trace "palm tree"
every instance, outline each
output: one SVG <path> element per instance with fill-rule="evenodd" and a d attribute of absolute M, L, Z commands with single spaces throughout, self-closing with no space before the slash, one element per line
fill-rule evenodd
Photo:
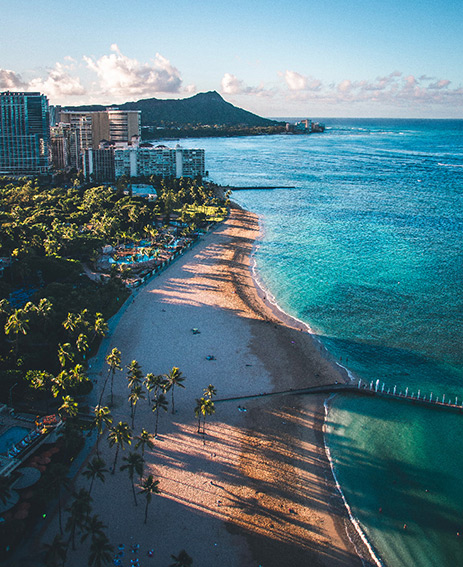
<path fill-rule="evenodd" d="M 193 564 L 193 560 L 188 554 L 185 550 L 181 550 L 177 556 L 171 554 L 171 558 L 175 561 L 168 567 L 189 567 Z"/>
<path fill-rule="evenodd" d="M 116 446 L 116 452 L 114 461 L 113 465 L 112 474 L 116 473 L 115 472 L 118 454 L 120 448 L 124 449 L 125 444 L 131 445 L 132 433 L 130 428 L 126 422 L 120 422 L 115 427 L 111 427 L 109 431 L 108 438 L 110 447 Z"/>
<path fill-rule="evenodd" d="M 81 312 L 75 315 L 75 329 L 91 330 L 91 325 L 88 319 L 89 312 L 88 309 L 82 309 Z"/>
<path fill-rule="evenodd" d="M 70 382 L 70 387 L 74 387 L 80 384 L 87 378 L 84 367 L 80 364 L 76 364 L 75 366 L 68 371 Z"/>
<path fill-rule="evenodd" d="M 90 536 L 92 540 L 101 537 L 105 535 L 104 530 L 107 526 L 100 520 L 98 515 L 95 514 L 87 518 L 83 525 L 83 531 L 81 539 L 81 544 Z"/>
<path fill-rule="evenodd" d="M 194 410 L 195 413 L 195 417 L 198 418 L 198 426 L 197 433 L 200 434 L 201 432 L 201 422 L 203 414 L 203 408 L 205 400 L 205 399 L 206 398 L 202 397 L 198 399 L 196 399 L 196 406 Z"/>
<path fill-rule="evenodd" d="M 47 471 L 50 480 L 47 488 L 51 488 L 53 495 L 57 494 L 58 500 L 58 516 L 59 522 L 60 534 L 63 535 L 62 516 L 62 487 L 68 488 L 68 468 L 64 464 L 60 463 L 52 463 Z"/>
<path fill-rule="evenodd" d="M 57 567 L 61 566 L 64 567 L 66 559 L 67 553 L 67 545 L 60 534 L 57 534 L 53 539 L 52 543 L 43 545 L 45 553 L 45 563 L 46 567 Z"/>
<path fill-rule="evenodd" d="M 95 416 L 93 421 L 93 425 L 96 426 L 98 432 L 97 447 L 97 455 L 99 455 L 99 440 L 105 426 L 110 427 L 112 423 L 112 417 L 109 408 L 105 406 L 98 405 L 94 408 L 94 412 Z"/>
<path fill-rule="evenodd" d="M 134 385 L 140 385 L 142 380 L 143 374 L 140 366 L 136 360 L 133 360 L 127 368 L 128 370 L 127 378 L 128 382 L 128 387 L 132 389 Z"/>
<path fill-rule="evenodd" d="M 58 358 L 62 368 L 66 367 L 67 362 L 74 362 L 74 352 L 72 351 L 72 347 L 70 343 L 66 343 L 64 344 L 58 344 Z"/>
<path fill-rule="evenodd" d="M 75 417 L 78 413 L 78 403 L 70 396 L 63 396 L 62 401 L 62 405 L 58 408 L 58 412 L 62 415 L 66 415 L 70 418 Z"/>
<path fill-rule="evenodd" d="M 156 397 L 159 389 L 163 387 L 164 381 L 162 375 L 155 375 L 152 373 L 148 373 L 144 380 L 144 384 L 148 392 L 148 403 L 150 404 L 151 400 L 149 395 L 153 390 L 153 396 Z"/>
<path fill-rule="evenodd" d="M 26 335 L 29 329 L 29 319 L 27 315 L 27 312 L 22 309 L 16 309 L 9 317 L 5 325 L 4 330 L 6 335 L 12 334 L 15 336 L 14 341 L 14 348 L 15 356 L 17 357 L 19 346 L 19 338 L 20 334 Z"/>
<path fill-rule="evenodd" d="M 142 456 L 144 456 L 145 444 L 148 448 L 152 448 L 154 444 L 151 440 L 151 437 L 148 431 L 144 429 L 143 428 L 140 435 L 136 437 L 137 441 L 135 445 L 135 449 L 138 449 L 141 445 L 142 451 Z"/>
<path fill-rule="evenodd" d="M 56 377 L 52 375 L 51 382 L 52 382 L 51 389 L 52 394 L 55 399 L 60 395 L 65 393 L 71 386 L 71 380 L 69 374 L 66 370 L 62 370 Z"/>
<path fill-rule="evenodd" d="M 164 394 L 160 394 L 154 399 L 153 404 L 153 406 L 152 411 L 156 413 L 155 430 L 155 432 L 154 437 L 157 438 L 158 424 L 159 417 L 160 411 L 161 409 L 167 412 L 168 406 L 168 402 Z"/>
<path fill-rule="evenodd" d="M 36 313 L 41 317 L 45 317 L 49 316 L 53 308 L 53 304 L 46 298 L 41 298 L 37 306 L 36 307 Z"/>
<path fill-rule="evenodd" d="M 205 424 L 207 415 L 213 415 L 215 412 L 215 406 L 211 399 L 207 399 L 203 397 L 196 400 L 195 415 L 198 419 L 198 433 L 201 433 L 201 417 L 203 420 L 203 429 L 202 431 L 204 444 L 205 442 Z"/>
<path fill-rule="evenodd" d="M 166 391 L 171 390 L 172 394 L 172 414 L 176 413 L 175 412 L 174 403 L 174 387 L 177 386 L 184 388 L 184 385 L 181 383 L 186 379 L 182 375 L 181 371 L 177 367 L 173 367 L 169 374 L 165 375 L 166 381 Z"/>
<path fill-rule="evenodd" d="M 82 530 L 86 520 L 89 516 L 91 509 L 91 503 L 92 499 L 88 491 L 83 488 L 76 493 L 74 493 L 74 500 L 68 508 L 69 516 L 65 527 L 66 531 L 69 531 L 69 540 L 72 544 L 72 549 L 75 550 L 75 536 L 77 529 Z"/>
<path fill-rule="evenodd" d="M 98 456 L 95 456 L 87 465 L 86 470 L 82 473 L 86 478 L 90 480 L 89 495 L 91 494 L 92 489 L 95 479 L 97 479 L 104 483 L 105 481 L 105 474 L 109 472 L 105 467 L 106 464 L 104 460 Z"/>
<path fill-rule="evenodd" d="M 85 354 L 88 350 L 89 349 L 88 340 L 88 336 L 81 332 L 76 340 L 76 346 L 78 351 L 83 354 L 84 359 L 85 358 Z"/>
<path fill-rule="evenodd" d="M 203 440 L 205 443 L 204 437 L 206 433 L 205 431 L 205 427 L 206 417 L 214 414 L 215 412 L 215 406 L 214 401 L 213 403 L 211 399 L 206 399 L 203 406 Z"/>
<path fill-rule="evenodd" d="M 137 506 L 137 502 L 135 490 L 134 476 L 136 472 L 140 478 L 143 474 L 144 464 L 144 460 L 142 456 L 137 453 L 133 452 L 129 452 L 128 457 L 123 457 L 123 461 L 126 463 L 120 467 L 120 471 L 127 470 L 132 486 L 133 493 L 135 505 Z"/>
<path fill-rule="evenodd" d="M 11 306 L 8 300 L 4 299 L 0 300 L 0 314 L 3 315 L 8 315 L 8 317 L 11 313 Z"/>
<path fill-rule="evenodd" d="M 62 323 L 64 329 L 70 333 L 71 333 L 76 330 L 77 326 L 77 315 L 73 313 L 68 313 L 66 320 Z"/>
<path fill-rule="evenodd" d="M 44 330 L 47 331 L 48 324 L 47 321 L 51 314 L 53 310 L 53 304 L 46 298 L 41 298 L 38 304 L 35 309 L 36 314 L 42 319 L 44 319 Z"/>
<path fill-rule="evenodd" d="M 110 354 L 106 357 L 106 361 L 109 366 L 109 371 L 108 376 L 105 381 L 100 397 L 100 405 L 108 378 L 111 377 L 111 406 L 113 403 L 113 386 L 115 371 L 118 370 L 122 371 L 121 362 L 121 352 L 117 348 L 113 348 Z"/>
<path fill-rule="evenodd" d="M 153 494 L 160 494 L 159 485 L 159 480 L 154 480 L 153 475 L 149 475 L 142 483 L 140 493 L 145 495 L 146 499 L 145 516 L 144 521 L 145 525 L 147 523 L 148 507 L 151 501 Z"/>
<path fill-rule="evenodd" d="M 93 539 L 91 543 L 88 563 L 89 567 L 102 567 L 110 563 L 113 557 L 114 547 L 110 544 L 108 539 L 106 535 L 102 535 Z"/>
<path fill-rule="evenodd" d="M 41 391 L 46 392 L 47 398 L 47 413 L 48 411 L 48 401 L 49 393 L 48 391 L 52 383 L 53 376 L 49 373 L 45 371 L 37 370 L 29 370 L 26 374 L 26 378 L 31 388 L 37 391 Z"/>
<path fill-rule="evenodd" d="M 207 388 L 204 391 L 204 396 L 207 398 L 211 399 L 215 396 L 217 395 L 217 391 L 215 387 L 211 384 L 209 384 Z"/>
<path fill-rule="evenodd" d="M 131 411 L 132 429 L 134 426 L 134 422 L 137 402 L 141 399 L 145 399 L 145 395 L 140 384 L 133 386 L 130 394 L 128 398 L 131 407 Z"/>
<path fill-rule="evenodd" d="M 95 339 L 98 336 L 104 337 L 108 330 L 108 326 L 102 314 L 103 313 L 96 313 L 95 316 L 95 321 L 93 327 L 93 331 L 92 344 Z"/>

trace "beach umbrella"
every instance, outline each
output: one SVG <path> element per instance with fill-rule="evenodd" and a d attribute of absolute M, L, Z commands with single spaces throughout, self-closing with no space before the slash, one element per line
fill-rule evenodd
<path fill-rule="evenodd" d="M 29 514 L 29 510 L 25 509 L 22 509 L 17 511 L 13 516 L 15 520 L 23 520 L 27 518 Z"/>
<path fill-rule="evenodd" d="M 13 518 L 19 520 L 23 520 L 28 517 L 30 508 L 31 508 L 31 504 L 28 502 L 21 502 L 17 507 L 14 515 Z"/>

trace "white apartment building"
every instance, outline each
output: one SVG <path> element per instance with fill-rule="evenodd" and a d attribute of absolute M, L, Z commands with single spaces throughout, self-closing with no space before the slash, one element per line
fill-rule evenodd
<path fill-rule="evenodd" d="M 133 144 L 122 147 L 117 145 L 114 151 L 115 161 L 115 175 L 116 179 L 124 175 L 128 177 L 136 177 L 158 175 L 165 177 L 190 177 L 205 176 L 205 149 L 184 149 L 178 143 L 174 149 L 162 145 L 154 146 L 146 144 L 141 145 Z"/>

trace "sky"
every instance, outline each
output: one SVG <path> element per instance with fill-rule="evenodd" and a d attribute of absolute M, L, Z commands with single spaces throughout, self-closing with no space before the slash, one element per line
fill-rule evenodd
<path fill-rule="evenodd" d="M 232 103 L 264 117 L 387 117 L 410 118 L 463 118 L 463 0 L 168 0 L 79 0 L 23 0 L 17 3 L 0 0 L 0 91 L 39 91 L 47 95 L 51 104 L 72 105 L 97 103 L 110 105 L 147 98 L 186 98 L 200 92 L 215 90 Z"/>

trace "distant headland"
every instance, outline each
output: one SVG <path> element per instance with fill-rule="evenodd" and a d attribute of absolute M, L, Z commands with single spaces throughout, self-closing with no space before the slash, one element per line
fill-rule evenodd
<path fill-rule="evenodd" d="M 143 140 L 158 138 L 213 137 L 292 133 L 297 134 L 306 134 L 325 130 L 324 126 L 317 124 L 315 129 L 311 129 L 315 124 L 308 120 L 295 124 L 264 118 L 235 106 L 225 100 L 216 90 L 198 94 L 185 99 L 162 99 L 152 98 L 110 106 L 123 110 L 140 110 L 142 119 L 141 130 Z M 105 110 L 109 106 L 95 105 L 86 105 L 69 108 L 76 111 L 94 111 Z"/>

